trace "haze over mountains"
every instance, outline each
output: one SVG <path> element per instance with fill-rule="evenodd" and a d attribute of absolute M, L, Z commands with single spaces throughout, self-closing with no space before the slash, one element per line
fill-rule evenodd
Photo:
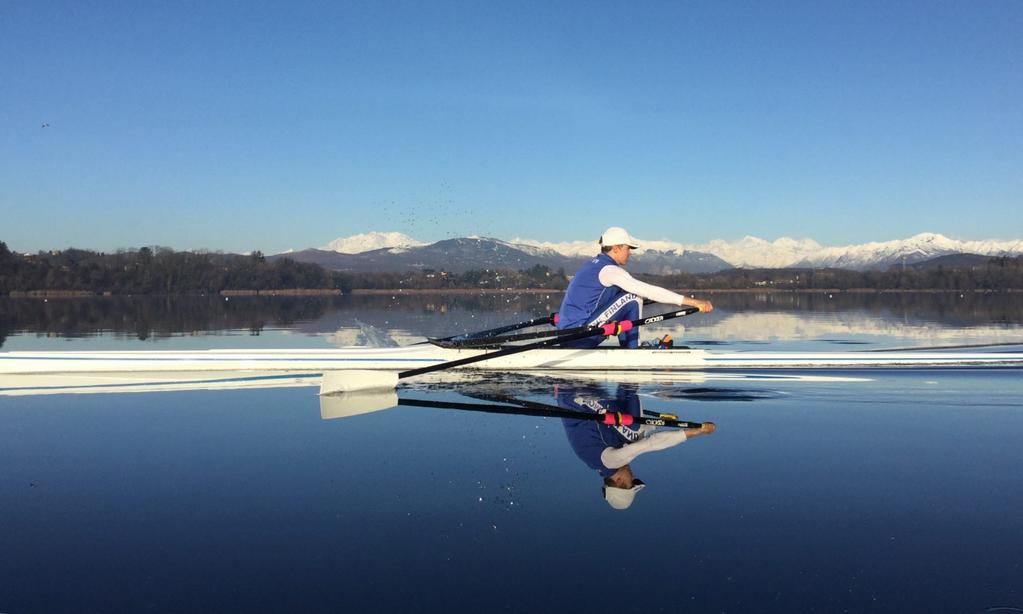
<path fill-rule="evenodd" d="M 748 236 L 735 241 L 718 240 L 696 245 L 638 238 L 642 245 L 629 264 L 630 270 L 637 273 L 671 274 L 680 273 L 707 273 L 733 268 L 839 268 L 856 270 L 885 269 L 893 265 L 910 265 L 953 254 L 973 254 L 987 257 L 1023 255 L 1023 240 L 962 241 L 931 233 L 922 233 L 906 239 L 842 246 L 823 246 L 811 239 L 780 238 L 773 241 Z M 596 240 L 551 243 L 518 238 L 509 241 L 484 237 L 466 237 L 426 243 L 398 232 L 371 232 L 338 239 L 319 249 L 309 249 L 277 255 L 304 262 L 314 262 L 327 268 L 362 272 L 407 271 L 429 269 L 457 272 L 484 269 L 520 269 L 541 265 L 570 272 L 599 251 Z"/>

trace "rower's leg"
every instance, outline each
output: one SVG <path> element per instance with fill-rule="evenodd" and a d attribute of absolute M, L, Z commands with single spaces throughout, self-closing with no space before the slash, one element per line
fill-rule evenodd
<path fill-rule="evenodd" d="M 588 325 L 598 325 L 613 321 L 635 320 L 641 317 L 642 304 L 643 300 L 634 294 L 628 293 L 616 288 L 619 292 L 613 293 L 607 293 L 602 302 L 595 308 L 588 321 Z M 638 348 L 639 333 L 638 329 L 634 328 L 618 336 L 621 347 L 628 348 Z M 598 343 L 604 339 L 598 336 L 594 338 Z M 582 345 L 573 347 L 587 347 Z"/>
<path fill-rule="evenodd" d="M 612 319 L 617 321 L 634 320 L 641 318 L 642 301 L 639 297 L 630 294 L 633 300 L 628 302 L 616 313 Z M 639 328 L 633 328 L 628 331 L 618 336 L 620 346 L 624 348 L 634 349 L 639 347 Z"/>

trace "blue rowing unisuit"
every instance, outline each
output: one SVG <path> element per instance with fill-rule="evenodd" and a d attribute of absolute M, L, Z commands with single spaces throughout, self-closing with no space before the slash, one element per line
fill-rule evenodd
<path fill-rule="evenodd" d="M 615 261 L 607 254 L 602 253 L 586 263 L 574 276 L 568 287 L 559 312 L 558 329 L 571 328 L 588 324 L 590 316 L 601 302 L 607 293 L 624 294 L 622 290 L 614 286 L 606 287 L 601 284 L 598 277 L 601 269 L 609 265 L 617 265 Z"/>
<path fill-rule="evenodd" d="M 596 316 L 627 295 L 635 297 L 617 286 L 604 286 L 599 279 L 600 271 L 607 266 L 618 266 L 614 259 L 607 254 L 601 253 L 587 262 L 574 276 L 567 289 L 559 313 L 558 329 L 566 329 L 591 324 Z M 622 304 L 613 309 L 614 313 L 607 316 L 604 321 L 631 319 L 638 318 L 641 299 L 634 300 L 621 300 Z M 573 347 L 596 347 L 604 339 L 598 335 L 565 345 Z M 638 343 L 638 331 L 634 329 L 619 338 L 623 346 L 635 347 Z"/>
<path fill-rule="evenodd" d="M 603 477 L 611 476 L 617 469 L 607 468 L 600 457 L 606 448 L 620 448 L 641 439 L 644 433 L 638 424 L 617 426 L 609 426 L 593 420 L 567 418 L 562 420 L 567 437 L 574 452 L 586 465 L 595 470 Z M 614 399 L 607 397 L 607 391 L 598 389 L 575 388 L 557 389 L 555 395 L 558 405 L 563 408 L 583 413 L 597 413 L 601 411 L 620 412 L 639 417 L 642 412 L 639 400 L 634 387 L 619 386 Z"/>

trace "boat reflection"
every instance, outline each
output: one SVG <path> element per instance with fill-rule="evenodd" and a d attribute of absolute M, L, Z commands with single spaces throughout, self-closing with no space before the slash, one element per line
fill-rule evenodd
<path fill-rule="evenodd" d="M 641 455 L 675 447 L 693 437 L 712 433 L 717 429 L 713 422 L 688 422 L 673 415 L 643 409 L 638 385 L 630 383 L 602 384 L 593 382 L 575 383 L 560 379 L 552 386 L 556 405 L 520 398 L 506 393 L 498 386 L 463 389 L 461 393 L 475 402 L 400 397 L 393 391 L 370 393 L 364 392 L 320 395 L 321 416 L 324 420 L 354 416 L 399 406 L 407 406 L 491 413 L 535 416 L 561 419 L 570 447 L 578 458 L 600 478 L 603 498 L 612 509 L 628 509 L 646 484 L 633 474 L 632 463 Z"/>
<path fill-rule="evenodd" d="M 399 403 L 398 397 L 394 390 L 386 390 L 382 391 L 366 391 L 355 393 L 328 395 L 319 395 L 321 417 L 324 420 L 343 418 L 379 411 L 396 407 Z"/>

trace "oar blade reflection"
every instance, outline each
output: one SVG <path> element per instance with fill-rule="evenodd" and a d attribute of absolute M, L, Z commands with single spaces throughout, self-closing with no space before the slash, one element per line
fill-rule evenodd
<path fill-rule="evenodd" d="M 350 417 L 388 409 L 395 407 L 399 404 L 399 400 L 394 390 L 386 391 L 365 391 L 344 393 L 320 396 L 321 418 L 325 420 Z"/>

